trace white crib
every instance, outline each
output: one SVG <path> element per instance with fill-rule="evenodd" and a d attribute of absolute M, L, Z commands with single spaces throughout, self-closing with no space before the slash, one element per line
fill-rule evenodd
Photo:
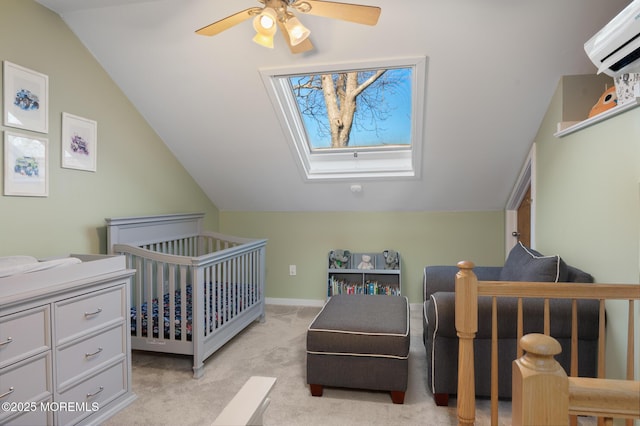
<path fill-rule="evenodd" d="M 195 379 L 203 375 L 203 361 L 255 320 L 264 321 L 264 300 L 266 240 L 234 237 L 202 230 L 203 213 L 184 214 L 106 219 L 109 253 L 126 255 L 128 267 L 137 270 L 132 282 L 131 306 L 131 345 L 134 350 L 193 355 L 193 369 Z"/>

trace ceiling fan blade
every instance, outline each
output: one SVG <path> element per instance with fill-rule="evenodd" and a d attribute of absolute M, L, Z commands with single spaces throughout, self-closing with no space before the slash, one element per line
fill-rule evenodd
<path fill-rule="evenodd" d="M 302 42 L 295 46 L 290 46 L 290 48 L 291 52 L 295 54 L 304 52 L 309 51 L 314 49 L 314 47 L 310 39 L 308 38 Z"/>
<path fill-rule="evenodd" d="M 200 35 L 211 36 L 215 35 L 236 25 L 254 16 L 262 10 L 261 8 L 253 7 L 229 16 L 204 27 L 197 30 L 195 32 Z"/>
<path fill-rule="evenodd" d="M 312 50 L 314 47 L 312 43 L 308 37 L 297 45 L 293 46 L 290 41 L 289 35 L 283 23 L 278 20 L 278 25 L 281 33 L 286 42 L 289 47 L 291 52 L 294 54 L 302 53 L 306 51 Z"/>
<path fill-rule="evenodd" d="M 360 5 L 345 3 L 340 3 L 328 1 L 314 0 L 299 0 L 290 5 L 300 12 L 318 16 L 343 20 L 361 24 L 372 25 L 376 25 L 381 12 L 381 7 Z"/>

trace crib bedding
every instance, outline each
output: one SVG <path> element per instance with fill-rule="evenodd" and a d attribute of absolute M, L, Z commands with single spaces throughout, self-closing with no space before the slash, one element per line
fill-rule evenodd
<path fill-rule="evenodd" d="M 160 337 L 160 324 L 162 324 L 164 338 L 169 339 L 171 335 L 171 321 L 174 325 L 174 339 L 182 340 L 182 293 L 179 288 L 174 295 L 174 310 L 173 319 L 169 316 L 171 312 L 170 301 L 170 293 L 164 293 L 161 306 L 158 298 L 152 298 L 151 314 L 147 302 L 142 303 L 140 307 L 141 331 L 141 336 L 149 337 L 149 326 L 151 322 L 152 337 L 156 338 Z M 239 307 L 243 306 L 242 293 L 238 291 L 238 284 L 234 284 L 234 289 L 225 289 L 221 286 L 214 292 L 213 284 L 209 282 L 208 294 L 212 295 L 209 299 L 209 306 L 206 311 L 209 317 L 209 333 L 234 317 L 234 313 L 240 314 Z M 186 340 L 191 341 L 192 331 L 193 310 L 192 303 L 192 287 L 189 283 L 185 289 L 186 298 L 185 321 Z M 136 306 L 132 306 L 130 315 L 131 319 L 131 335 L 136 336 L 138 316 Z M 223 295 L 224 300 L 222 313 L 216 310 L 219 294 Z M 254 300 L 252 293 L 246 295 L 249 301 Z M 160 306 L 164 315 L 160 318 Z M 207 322 L 205 317 L 205 328 Z M 236 294 L 240 295 L 234 298 Z"/>

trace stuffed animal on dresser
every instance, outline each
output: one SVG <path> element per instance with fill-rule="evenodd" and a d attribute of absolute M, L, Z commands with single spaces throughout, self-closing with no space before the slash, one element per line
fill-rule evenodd
<path fill-rule="evenodd" d="M 386 250 L 382 253 L 385 259 L 385 269 L 391 270 L 394 269 L 399 269 L 399 253 L 394 250 Z"/>
<path fill-rule="evenodd" d="M 330 251 L 329 255 L 330 269 L 343 269 L 347 268 L 351 255 L 350 250 L 337 249 Z"/>

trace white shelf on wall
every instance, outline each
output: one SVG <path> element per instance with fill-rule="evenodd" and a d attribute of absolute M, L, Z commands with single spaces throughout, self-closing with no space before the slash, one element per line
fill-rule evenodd
<path fill-rule="evenodd" d="M 592 125 L 605 120 L 629 110 L 634 108 L 640 105 L 640 97 L 638 97 L 620 106 L 617 106 L 597 115 L 582 121 L 576 122 L 562 122 L 558 123 L 558 131 L 553 135 L 559 138 L 575 132 Z"/>

